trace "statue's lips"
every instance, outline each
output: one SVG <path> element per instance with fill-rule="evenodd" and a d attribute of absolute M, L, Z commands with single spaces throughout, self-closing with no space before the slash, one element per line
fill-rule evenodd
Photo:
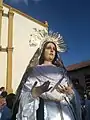
<path fill-rule="evenodd" d="M 48 54 L 53 56 L 53 53 Z"/>

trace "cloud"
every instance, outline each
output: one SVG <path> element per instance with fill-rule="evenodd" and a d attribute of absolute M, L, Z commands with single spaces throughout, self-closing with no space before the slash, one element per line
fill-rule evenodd
<path fill-rule="evenodd" d="M 22 3 L 26 3 L 24 4 L 28 5 L 28 0 L 5 0 L 9 2 L 10 3 L 15 4 Z"/>
<path fill-rule="evenodd" d="M 3 0 L 12 4 L 25 3 L 28 7 L 28 1 L 30 0 Z M 36 3 L 37 3 L 43 0 L 31 0 Z"/>
<path fill-rule="evenodd" d="M 35 2 L 40 2 L 42 0 L 31 0 Z"/>
<path fill-rule="evenodd" d="M 42 1 L 43 0 L 31 0 L 36 4 Z"/>

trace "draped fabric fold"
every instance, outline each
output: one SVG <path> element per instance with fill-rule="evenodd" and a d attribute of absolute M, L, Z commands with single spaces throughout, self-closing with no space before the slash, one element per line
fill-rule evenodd
<path fill-rule="evenodd" d="M 62 78 L 63 72 L 63 68 L 58 67 L 51 65 L 53 66 L 45 65 L 39 65 L 35 67 L 34 67 L 31 73 L 28 77 L 25 84 L 24 85 L 21 92 L 20 99 L 19 107 L 17 115 L 17 120 L 81 120 L 80 115 L 80 114 L 76 112 L 78 108 L 78 112 L 79 110 L 80 112 L 80 103 L 78 107 L 77 107 L 76 103 L 77 99 L 76 92 L 74 92 L 74 95 L 69 96 L 65 94 L 61 93 L 58 93 L 55 89 L 53 92 L 49 91 L 45 93 L 43 93 L 40 97 L 42 98 L 33 98 L 31 93 L 31 89 L 33 85 L 35 82 L 36 81 L 38 82 L 37 86 L 42 85 L 44 82 L 49 80 L 50 81 L 50 85 L 51 87 L 55 86 L 56 83 Z M 66 76 L 64 76 L 64 77 L 60 84 L 62 85 L 66 85 L 67 86 L 69 82 L 69 78 Z"/>

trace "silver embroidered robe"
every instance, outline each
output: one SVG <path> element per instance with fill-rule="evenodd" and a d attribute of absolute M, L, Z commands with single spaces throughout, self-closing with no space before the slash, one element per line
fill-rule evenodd
<path fill-rule="evenodd" d="M 36 81 L 38 82 L 37 86 L 42 85 L 44 82 L 49 80 L 50 82 L 50 86 L 54 87 L 55 84 L 62 78 L 63 74 L 63 69 L 59 67 L 53 66 L 47 65 L 49 66 L 43 65 L 41 66 L 37 66 L 33 68 L 33 72 L 31 73 L 30 74 L 24 86 L 23 87 L 20 97 L 19 109 L 17 115 L 17 120 L 37 120 L 36 115 L 36 110 L 38 109 L 39 105 L 39 98 L 33 98 L 31 93 L 31 89 L 33 85 L 35 82 Z M 68 96 L 62 93 L 58 93 L 55 89 L 52 93 L 51 90 L 47 92 L 42 94 L 40 97 L 44 99 L 44 120 L 81 120 L 80 103 L 79 98 L 78 100 L 77 96 L 76 92 L 74 92 L 74 95 L 68 95 Z M 69 80 L 67 76 L 64 76 L 64 77 L 60 84 L 63 85 L 67 85 L 68 82 L 69 84 Z"/>

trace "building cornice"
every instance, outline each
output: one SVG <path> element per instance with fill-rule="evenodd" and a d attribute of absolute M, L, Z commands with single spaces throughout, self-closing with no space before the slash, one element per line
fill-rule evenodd
<path fill-rule="evenodd" d="M 66 68 L 68 71 L 72 71 L 76 70 L 90 66 L 90 60 L 86 61 L 83 61 L 79 63 L 73 64 L 66 67 Z"/>
<path fill-rule="evenodd" d="M 44 23 L 28 15 L 24 13 L 19 10 L 12 7 L 12 10 L 17 13 L 25 17 L 30 20 L 31 20 L 36 23 L 40 24 L 40 25 L 45 27 L 48 28 L 48 24 L 47 21 Z M 3 2 L 3 6 L 8 8 L 9 10 L 11 7 L 11 6 L 4 3 Z"/>

